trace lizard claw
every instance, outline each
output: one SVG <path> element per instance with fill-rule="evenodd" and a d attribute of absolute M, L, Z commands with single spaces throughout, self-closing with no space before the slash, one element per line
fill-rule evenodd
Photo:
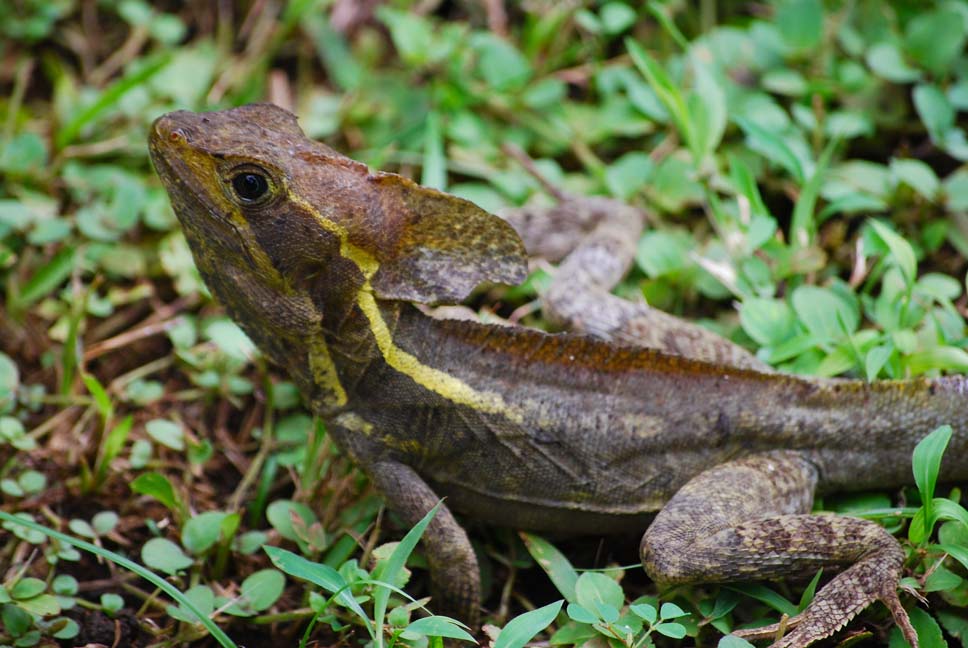
<path fill-rule="evenodd" d="M 820 591 L 812 603 L 801 613 L 793 617 L 784 617 L 780 622 L 763 627 L 733 631 L 734 635 L 747 640 L 774 640 L 769 648 L 803 648 L 836 632 L 874 600 L 880 600 L 890 611 L 894 621 L 911 648 L 919 648 L 917 634 L 898 596 L 896 588 L 897 577 L 896 570 L 883 570 L 883 563 L 868 559 L 857 564 L 841 574 Z M 882 585 L 878 588 L 863 586 L 873 584 L 879 580 Z"/>

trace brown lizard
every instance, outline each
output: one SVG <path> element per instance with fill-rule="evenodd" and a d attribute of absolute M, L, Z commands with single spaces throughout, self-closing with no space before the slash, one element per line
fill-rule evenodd
<path fill-rule="evenodd" d="M 213 113 L 174 112 L 155 121 L 149 147 L 203 277 L 219 301 L 268 356 L 288 371 L 335 440 L 355 459 L 405 523 L 414 524 L 443 496 L 448 497 L 423 538 L 438 603 L 471 621 L 479 614 L 480 588 L 475 552 L 452 512 L 511 527 L 580 534 L 646 529 L 641 545 L 642 563 L 658 584 L 770 579 L 832 567 L 844 570 L 823 588 L 775 646 L 800 647 L 830 635 L 875 599 L 885 603 L 912 646 L 918 641 L 895 591 L 905 555 L 894 538 L 873 521 L 810 513 L 814 493 L 910 483 L 910 455 L 916 443 L 940 424 L 951 424 L 955 431 L 942 468 L 946 479 L 968 478 L 968 379 L 960 377 L 875 382 L 805 378 L 771 373 L 746 352 L 693 326 L 678 340 L 667 318 L 638 305 L 598 319 L 613 299 L 604 290 L 616 269 L 585 273 L 585 283 L 599 296 L 578 303 L 549 295 L 562 320 L 583 325 L 593 334 L 561 334 L 429 317 L 414 304 L 456 303 L 482 282 L 518 283 L 526 276 L 526 249 L 512 226 L 467 201 L 419 186 L 395 174 L 377 173 L 304 136 L 291 113 L 264 103 Z M 616 241 L 601 213 L 589 249 L 608 252 Z M 744 631 L 746 638 L 770 638 L 777 628 Z"/>

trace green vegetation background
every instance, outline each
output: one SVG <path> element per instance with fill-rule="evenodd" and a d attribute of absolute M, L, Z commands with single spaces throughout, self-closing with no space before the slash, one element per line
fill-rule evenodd
<path fill-rule="evenodd" d="M 341 1 L 148 3 L 142 0 L 14 0 L 0 4 L 0 485 L 4 508 L 138 560 L 188 594 L 191 602 L 247 647 L 308 640 L 422 645 L 458 631 L 448 622 L 421 622 L 401 593 L 390 596 L 385 634 L 373 603 L 391 592 L 365 581 L 374 575 L 403 586 L 404 576 L 387 567 L 403 555 L 380 543 L 402 535 L 367 485 L 326 438 L 323 426 L 302 409 L 292 384 L 262 360 L 251 344 L 208 297 L 146 154 L 147 129 L 154 118 L 172 109 L 214 109 L 268 99 L 296 111 L 307 133 L 364 162 L 470 198 L 488 209 L 551 200 L 506 150 L 512 144 L 525 151 L 548 180 L 573 193 L 609 195 L 650 208 L 654 217 L 639 245 L 636 270 L 618 292 L 705 322 L 789 372 L 881 378 L 968 371 L 964 283 L 968 248 L 968 55 L 968 3 L 787 0 L 772 2 Z M 682 638 L 709 645 L 736 624 L 796 610 L 800 588 L 683 588 L 663 607 L 637 570 L 575 575 L 567 559 L 541 540 L 480 529 L 494 623 L 536 606 L 538 611 L 505 631 L 502 645 L 520 645 L 551 622 L 556 644 L 643 645 Z M 190 612 L 112 563 L 6 520 L 0 541 L 0 645 L 75 645 L 121 637 L 121 645 L 215 645 Z M 968 637 L 966 567 L 904 524 L 920 503 L 914 489 L 900 493 L 857 496 L 824 503 L 827 507 L 885 519 L 911 540 L 910 586 L 929 596 L 932 612 L 913 611 L 925 647 Z M 968 546 L 962 514 L 949 511 L 939 540 L 947 546 Z M 526 286 L 504 295 L 505 308 L 528 305 L 543 280 L 540 270 Z M 267 542 L 319 561 L 318 570 L 275 553 L 272 564 L 260 547 Z M 583 567 L 602 567 L 629 559 L 620 546 L 584 560 Z M 882 610 L 853 633 L 885 637 Z M 550 561 L 554 586 L 533 565 L 533 555 Z M 418 596 L 427 590 L 419 569 L 407 589 Z M 348 582 L 352 596 L 319 593 Z M 565 596 L 571 606 L 540 607 Z"/>

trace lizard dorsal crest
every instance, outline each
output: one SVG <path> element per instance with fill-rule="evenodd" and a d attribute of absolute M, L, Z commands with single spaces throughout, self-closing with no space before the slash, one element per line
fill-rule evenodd
<path fill-rule="evenodd" d="M 378 298 L 428 303 L 453 303 L 461 301 L 478 285 L 485 282 L 517 284 L 527 277 L 527 255 L 521 239 L 509 224 L 466 200 L 424 187 L 395 174 L 378 173 L 372 176 L 384 221 L 382 225 L 390 235 L 376 253 L 380 266 L 372 279 L 372 286 Z"/>

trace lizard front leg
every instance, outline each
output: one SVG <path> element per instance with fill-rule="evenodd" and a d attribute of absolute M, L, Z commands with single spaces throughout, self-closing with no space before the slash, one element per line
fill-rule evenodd
<path fill-rule="evenodd" d="M 436 612 L 456 616 L 473 628 L 478 624 L 480 612 L 480 580 L 477 559 L 466 533 L 453 516 L 445 504 L 438 511 L 425 531 L 421 540 L 430 568 L 432 587 L 433 608 Z M 441 499 L 412 468 L 399 462 L 381 461 L 365 469 L 372 482 L 384 496 L 390 509 L 400 516 L 404 524 L 412 527 Z"/>
<path fill-rule="evenodd" d="M 809 515 L 817 474 L 816 468 L 798 453 L 789 450 L 743 457 L 712 468 L 691 479 L 662 509 L 642 539 L 641 554 L 644 567 L 654 581 L 662 585 L 698 582 L 727 582 L 775 578 L 808 573 L 822 567 L 846 568 L 818 592 L 808 608 L 785 624 L 791 631 L 774 643 L 774 648 L 801 648 L 832 634 L 876 599 L 886 604 L 910 645 L 917 648 L 917 636 L 895 592 L 905 554 L 896 540 L 879 525 L 860 519 L 827 514 Z M 734 633 L 749 639 L 773 638 L 780 627 L 776 625 Z"/>

